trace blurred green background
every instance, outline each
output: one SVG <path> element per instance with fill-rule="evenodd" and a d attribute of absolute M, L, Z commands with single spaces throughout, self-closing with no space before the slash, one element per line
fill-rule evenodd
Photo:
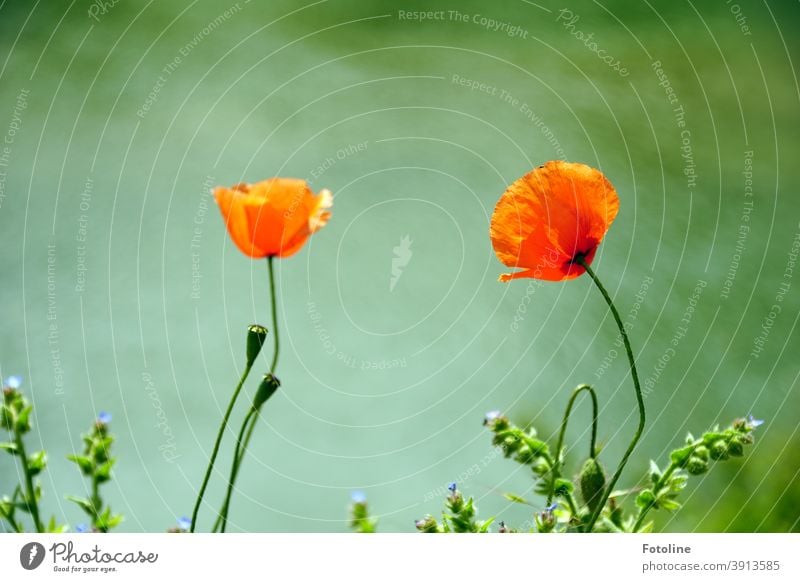
<path fill-rule="evenodd" d="M 74 525 L 85 518 L 63 495 L 83 493 L 86 483 L 66 459 L 100 410 L 112 412 L 119 462 L 105 496 L 125 517 L 123 531 L 163 531 L 190 511 L 224 407 L 243 365 L 246 325 L 269 322 L 266 264 L 245 258 L 231 245 L 208 188 L 280 175 L 303 177 L 336 193 L 332 221 L 296 256 L 278 264 L 283 388 L 268 405 L 242 473 L 231 516 L 234 531 L 345 531 L 350 491 L 364 490 L 383 531 L 412 531 L 414 518 L 439 511 L 448 480 L 476 499 L 481 512 L 516 524 L 529 520 L 531 509 L 505 501 L 503 491 L 528 494 L 533 484 L 528 472 L 494 454 L 481 423 L 485 411 L 497 408 L 551 436 L 574 385 L 595 383 L 602 399 L 602 461 L 613 467 L 635 428 L 633 393 L 623 357 L 608 356 L 617 334 L 601 298 L 586 277 L 563 284 L 496 283 L 501 266 L 488 243 L 489 216 L 505 185 L 546 160 L 562 157 L 600 167 L 618 189 L 623 207 L 594 264 L 631 324 L 641 374 L 648 386 L 649 426 L 622 484 L 638 483 L 651 456 L 662 460 L 686 435 L 749 413 L 766 420 L 747 456 L 690 481 L 683 510 L 673 517 L 657 513 L 657 528 L 670 531 L 787 531 L 800 529 L 799 339 L 800 277 L 791 254 L 800 232 L 798 160 L 797 2 L 548 2 L 291 2 L 91 3 L 5 1 L 0 6 L 0 131 L 5 137 L 0 196 L 3 331 L 0 358 L 2 375 L 21 374 L 36 409 L 30 447 L 47 447 L 44 511 Z M 582 403 L 570 429 L 570 471 L 583 462 L 589 409 Z M 411 259 L 391 289 L 393 250 L 405 236 L 411 239 Z M 0 490 L 10 493 L 18 474 L 6 455 L 0 461 Z M 416 21 L 404 12 L 442 10 L 435 20 Z M 206 498 L 216 507 L 222 496 L 220 473 Z M 209 506 L 197 527 L 211 527 Z"/>

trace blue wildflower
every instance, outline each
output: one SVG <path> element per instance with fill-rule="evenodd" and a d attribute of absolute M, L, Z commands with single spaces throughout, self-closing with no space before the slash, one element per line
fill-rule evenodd
<path fill-rule="evenodd" d="M 358 504 L 362 504 L 367 502 L 366 494 L 362 491 L 357 491 L 359 490 L 351 492 L 351 499 L 353 503 Z"/>
<path fill-rule="evenodd" d="M 762 425 L 766 421 L 762 420 L 759 420 L 754 418 L 752 414 L 750 414 L 748 418 L 748 421 L 751 428 L 756 428 Z"/>
<path fill-rule="evenodd" d="M 85 523 L 80 523 L 75 526 L 75 532 L 78 533 L 85 533 L 88 531 L 88 527 Z"/>
<path fill-rule="evenodd" d="M 189 517 L 184 517 L 186 516 L 178 518 L 177 522 L 179 529 L 187 531 L 191 528 L 191 519 L 187 518 Z"/>
<path fill-rule="evenodd" d="M 112 418 L 112 414 L 104 411 L 101 411 L 98 415 L 98 422 L 99 422 L 103 424 L 108 424 L 111 422 Z"/>
<path fill-rule="evenodd" d="M 453 494 L 456 493 L 457 487 L 457 486 L 456 482 L 451 482 L 447 487 Z"/>
<path fill-rule="evenodd" d="M 5 382 L 5 384 L 8 388 L 17 389 L 21 386 L 22 382 L 22 377 L 14 375 L 8 377 Z"/>

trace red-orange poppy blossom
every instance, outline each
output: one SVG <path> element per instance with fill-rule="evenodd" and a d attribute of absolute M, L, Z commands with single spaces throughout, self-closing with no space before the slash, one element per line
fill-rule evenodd
<path fill-rule="evenodd" d="M 619 199 L 613 186 L 600 171 L 583 164 L 558 161 L 549 161 L 511 184 L 498 201 L 491 219 L 490 235 L 495 254 L 504 265 L 524 269 L 500 276 L 499 280 L 505 282 L 518 278 L 533 278 L 551 281 L 572 279 L 584 273 L 585 269 L 575 262 L 579 255 L 588 265 L 592 261 L 599 245 L 619 211 Z"/>
<path fill-rule="evenodd" d="M 315 196 L 305 180 L 275 177 L 253 184 L 239 184 L 230 188 L 217 187 L 214 194 L 230 235 L 239 250 L 251 258 L 279 257 L 286 258 L 296 253 L 310 236 L 324 226 L 329 219 L 333 198 L 330 190 L 323 190 Z"/>

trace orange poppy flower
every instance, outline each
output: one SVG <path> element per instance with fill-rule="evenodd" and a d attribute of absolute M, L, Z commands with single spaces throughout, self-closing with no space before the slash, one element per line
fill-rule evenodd
<path fill-rule="evenodd" d="M 284 258 L 291 256 L 301 248 L 310 235 L 322 228 L 328 221 L 333 199 L 330 190 L 322 190 L 316 197 L 304 179 L 271 178 L 254 184 L 239 184 L 230 188 L 217 187 L 214 194 L 230 235 L 241 252 L 252 258 L 263 258 L 273 256 Z"/>
<path fill-rule="evenodd" d="M 580 254 L 589 265 L 599 245 L 619 211 L 619 199 L 613 186 L 600 171 L 583 164 L 555 161 L 551 161 L 527 174 L 509 186 L 496 205 L 491 221 L 490 235 L 495 253 L 504 265 L 524 269 L 514 273 L 501 275 L 499 280 L 505 282 L 518 278 L 533 278 L 551 281 L 572 279 L 584 273 L 585 269 L 574 261 Z"/>

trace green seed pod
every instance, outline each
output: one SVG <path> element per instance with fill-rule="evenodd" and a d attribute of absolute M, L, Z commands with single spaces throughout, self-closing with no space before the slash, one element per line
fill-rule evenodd
<path fill-rule="evenodd" d="M 727 444 L 721 440 L 717 440 L 712 446 L 710 450 L 710 455 L 712 459 L 717 460 L 726 460 L 729 456 Z"/>
<path fill-rule="evenodd" d="M 267 329 L 262 326 L 254 324 L 248 327 L 246 351 L 246 356 L 248 365 L 252 365 L 255 361 L 262 348 L 267 336 Z"/>
<path fill-rule="evenodd" d="M 584 501 L 593 513 L 602 498 L 606 480 L 604 472 L 600 464 L 594 458 L 589 458 L 583 465 L 579 478 L 581 494 Z"/>
<path fill-rule="evenodd" d="M 708 462 L 698 456 L 691 456 L 687 464 L 686 469 L 690 474 L 695 475 L 699 475 L 705 473 L 708 469 Z"/>
<path fill-rule="evenodd" d="M 253 400 L 253 408 L 257 410 L 275 393 L 280 386 L 280 381 L 271 374 L 265 374 L 260 385 L 259 386 Z"/>

